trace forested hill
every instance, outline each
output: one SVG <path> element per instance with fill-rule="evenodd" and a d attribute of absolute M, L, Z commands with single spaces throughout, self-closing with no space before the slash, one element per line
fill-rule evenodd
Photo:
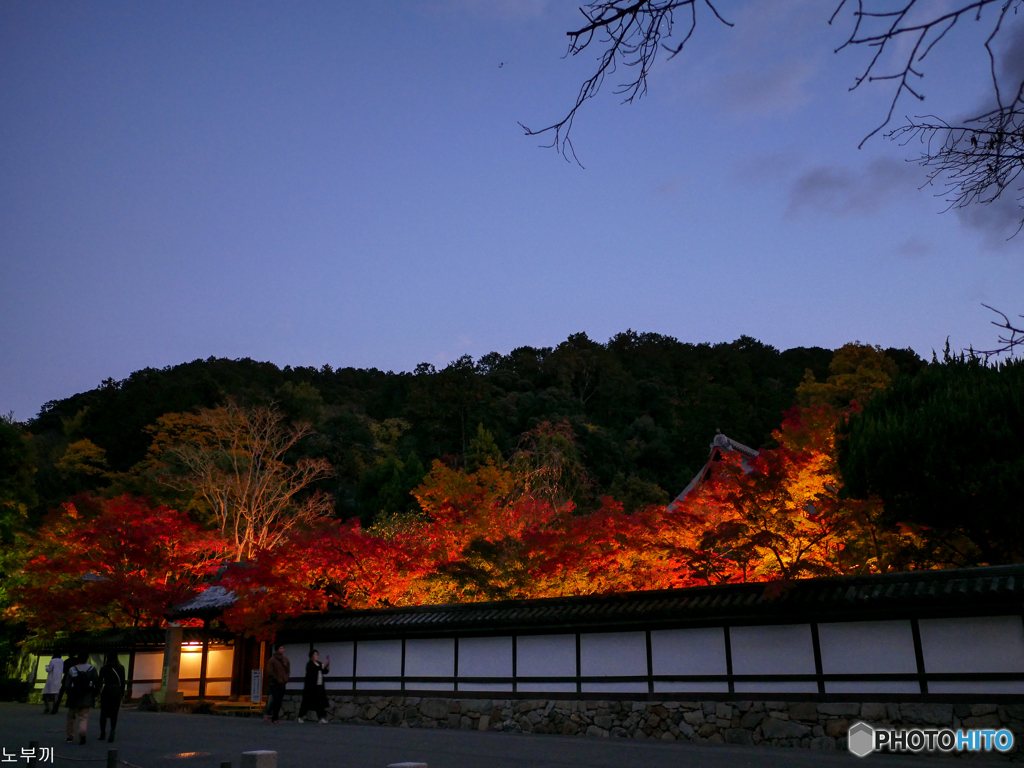
<path fill-rule="evenodd" d="M 816 347 L 779 351 L 748 337 L 721 344 L 687 344 L 670 337 L 626 331 L 601 344 L 577 333 L 554 348 L 520 347 L 507 354 L 491 353 L 474 360 L 467 355 L 438 370 L 424 363 L 408 374 L 349 368 L 278 367 L 269 362 L 209 358 L 162 369 L 143 369 L 120 381 L 108 380 L 96 389 L 48 403 L 28 426 L 38 446 L 40 502 L 54 501 L 70 492 L 102 488 L 100 473 L 126 473 L 145 458 L 152 436 L 146 429 L 162 415 L 218 406 L 230 398 L 241 404 L 276 403 L 290 418 L 312 421 L 319 435 L 305 449 L 330 460 L 337 474 L 324 488 L 335 496 L 340 516 L 360 514 L 368 521 L 377 511 L 406 509 L 413 501 L 408 495 L 435 458 L 460 464 L 481 424 L 506 457 L 515 450 L 523 434 L 543 421 L 571 424 L 593 495 L 610 493 L 630 506 L 667 501 L 686 485 L 705 460 L 716 429 L 754 447 L 767 446 L 783 412 L 794 404 L 796 389 L 809 369 L 819 381 L 828 377 L 833 351 Z M 56 468 L 69 444 L 88 439 L 104 453 Z M 923 362 L 909 350 L 886 350 L 904 372 L 915 373 Z"/>

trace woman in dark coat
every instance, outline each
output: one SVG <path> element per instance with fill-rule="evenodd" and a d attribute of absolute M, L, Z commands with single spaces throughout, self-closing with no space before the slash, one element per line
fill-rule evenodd
<path fill-rule="evenodd" d="M 106 722 L 110 719 L 110 729 L 108 742 L 114 742 L 119 709 L 124 695 L 126 682 L 124 666 L 120 663 L 115 653 L 110 653 L 106 656 L 105 663 L 99 673 L 100 687 L 100 740 L 106 739 Z"/>
<path fill-rule="evenodd" d="M 306 712 L 315 711 L 321 723 L 327 723 L 326 712 L 328 702 L 325 685 L 325 676 L 329 673 L 330 657 L 326 657 L 325 664 L 319 661 L 318 651 L 314 649 L 310 653 L 310 659 L 307 664 L 302 699 L 297 720 L 302 723 Z"/>

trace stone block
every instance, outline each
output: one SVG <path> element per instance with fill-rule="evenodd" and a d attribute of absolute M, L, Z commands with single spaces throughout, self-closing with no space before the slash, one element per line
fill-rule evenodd
<path fill-rule="evenodd" d="M 978 717 L 995 713 L 998 711 L 998 706 L 994 704 L 975 704 L 971 706 L 970 712 L 970 716 L 974 717 Z"/>
<path fill-rule="evenodd" d="M 682 735 L 689 739 L 692 739 L 695 733 L 694 728 L 684 721 L 681 721 L 678 725 L 678 729 Z"/>
<path fill-rule="evenodd" d="M 264 750 L 255 750 L 242 753 L 241 768 L 277 768 L 278 759 L 278 754 L 276 751 Z"/>
<path fill-rule="evenodd" d="M 599 715 L 594 718 L 594 724 L 605 730 L 611 730 L 613 723 L 613 718 L 609 715 Z"/>
<path fill-rule="evenodd" d="M 725 743 L 740 745 L 753 745 L 753 735 L 752 731 L 740 728 L 735 729 L 726 729 L 723 734 Z"/>
<path fill-rule="evenodd" d="M 817 722 L 818 716 L 817 705 L 813 702 L 798 702 L 791 705 L 789 709 L 789 713 L 790 719 L 813 722 Z"/>
<path fill-rule="evenodd" d="M 740 727 L 743 728 L 753 729 L 765 719 L 766 713 L 763 712 L 749 711 L 740 718 Z"/>
<path fill-rule="evenodd" d="M 809 748 L 813 750 L 836 750 L 836 740 L 837 739 L 825 736 L 820 736 L 810 740 Z"/>
<path fill-rule="evenodd" d="M 997 729 L 1001 727 L 1001 722 L 997 712 L 980 716 L 975 716 L 964 718 L 962 722 L 965 728 L 974 729 L 980 728 L 985 729 L 993 728 Z"/>
<path fill-rule="evenodd" d="M 477 729 L 483 731 L 488 730 L 490 725 L 490 715 L 482 715 L 477 722 Z"/>
<path fill-rule="evenodd" d="M 585 735 L 593 737 L 606 737 L 610 734 L 605 730 L 595 725 L 590 725 L 586 730 Z"/>
<path fill-rule="evenodd" d="M 716 706 L 715 710 L 716 720 L 731 720 L 733 713 L 733 707 L 726 703 L 719 702 Z"/>
<path fill-rule="evenodd" d="M 446 699 L 432 698 L 426 698 L 420 703 L 419 710 L 420 714 L 426 717 L 434 719 L 447 719 L 448 713 L 448 703 Z"/>
<path fill-rule="evenodd" d="M 875 722 L 885 720 L 887 716 L 887 706 L 882 703 L 862 703 L 860 716 L 865 720 Z"/>
<path fill-rule="evenodd" d="M 766 739 L 785 739 L 800 738 L 811 735 L 811 727 L 789 720 L 781 720 L 774 718 L 766 718 L 760 725 L 762 733 Z"/>
<path fill-rule="evenodd" d="M 941 725 L 951 725 L 953 716 L 953 705 L 942 703 L 905 703 L 900 705 L 900 710 L 903 721 L 918 724 Z"/>
<path fill-rule="evenodd" d="M 829 719 L 824 723 L 825 735 L 835 738 L 846 736 L 849 726 L 849 721 L 845 718 Z"/>
<path fill-rule="evenodd" d="M 861 704 L 854 702 L 826 702 L 817 705 L 817 711 L 821 714 L 837 716 L 860 716 Z"/>
<path fill-rule="evenodd" d="M 684 715 L 684 721 L 695 728 L 702 726 L 705 722 L 703 712 L 698 710 L 699 711 L 687 712 Z"/>

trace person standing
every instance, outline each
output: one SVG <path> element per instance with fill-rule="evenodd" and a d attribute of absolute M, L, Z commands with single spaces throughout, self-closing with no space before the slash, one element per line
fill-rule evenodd
<path fill-rule="evenodd" d="M 275 652 L 268 661 L 267 668 L 267 678 L 269 686 L 269 699 L 265 717 L 266 722 L 278 723 L 280 710 L 285 692 L 286 686 L 290 678 L 290 662 L 284 653 L 284 645 L 278 645 Z"/>
<path fill-rule="evenodd" d="M 56 698 L 61 689 L 61 685 L 63 676 L 64 662 L 60 654 L 54 654 L 45 668 L 47 673 L 47 678 L 43 689 L 42 696 L 44 707 L 43 713 L 46 714 L 51 712 L 56 713 L 57 703 Z"/>
<path fill-rule="evenodd" d="M 65 689 L 67 713 L 66 742 L 73 743 L 76 724 L 79 736 L 79 744 L 84 745 L 86 741 L 88 714 L 95 701 L 95 696 L 98 685 L 98 674 L 95 668 L 88 662 L 85 654 L 81 654 L 73 659 L 69 658 L 69 663 L 75 662 L 67 671 L 65 678 Z"/>
<path fill-rule="evenodd" d="M 328 703 L 325 685 L 325 676 L 329 673 L 330 657 L 326 656 L 326 663 L 320 663 L 318 651 L 314 648 L 310 653 L 310 659 L 307 663 L 302 699 L 297 720 L 300 723 L 304 722 L 303 715 L 309 711 L 315 711 L 321 724 L 327 723 L 326 712 Z"/>
<path fill-rule="evenodd" d="M 126 684 L 124 666 L 119 662 L 116 653 L 108 653 L 104 664 L 99 673 L 100 698 L 100 740 L 106 739 L 106 722 L 110 719 L 110 729 L 108 743 L 114 742 L 119 709 L 123 698 Z"/>

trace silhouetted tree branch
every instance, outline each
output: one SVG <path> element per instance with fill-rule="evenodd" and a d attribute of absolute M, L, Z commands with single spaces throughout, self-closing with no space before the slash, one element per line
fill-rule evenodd
<path fill-rule="evenodd" d="M 1004 313 L 988 305 L 982 305 L 1000 316 L 1001 320 L 992 321 L 993 325 L 1000 329 L 1001 333 L 998 338 L 999 347 L 992 350 L 981 351 L 978 353 L 986 357 L 986 361 L 991 357 L 1008 353 L 1012 354 L 1018 347 L 1024 347 L 1024 328 L 1016 327 Z M 1024 321 L 1024 314 L 1020 318 Z"/>
<path fill-rule="evenodd" d="M 902 98 L 925 99 L 919 85 L 926 56 L 962 22 L 970 20 L 992 24 L 984 45 L 989 58 L 993 91 L 992 107 L 977 116 L 959 120 L 917 117 L 887 134 L 890 139 L 919 139 L 925 147 L 917 161 L 928 169 L 928 182 L 943 184 L 951 208 L 993 202 L 1018 179 L 1024 164 L 1024 81 L 1001 86 L 994 46 L 1010 15 L 1016 14 L 1024 0 L 961 0 L 950 7 L 916 0 L 856 0 L 840 0 L 828 22 L 834 24 L 844 9 L 852 9 L 852 28 L 846 40 L 835 52 L 862 46 L 874 52 L 850 89 L 855 90 L 866 82 L 894 83 L 895 87 L 883 121 L 866 135 L 860 146 L 889 125 Z M 580 9 L 586 24 L 569 33 L 568 55 L 577 55 L 593 46 L 600 49 L 596 72 L 582 84 L 573 105 L 561 120 L 536 130 L 521 124 L 528 136 L 548 135 L 552 140 L 547 146 L 578 162 L 570 135 L 578 109 L 600 91 L 605 79 L 623 64 L 634 74 L 615 88 L 627 104 L 647 93 L 647 79 L 661 48 L 670 59 L 681 52 L 696 30 L 699 7 L 727 26 L 733 26 L 718 9 L 729 0 L 592 0 Z M 674 17 L 677 10 L 686 16 L 679 36 Z"/>

